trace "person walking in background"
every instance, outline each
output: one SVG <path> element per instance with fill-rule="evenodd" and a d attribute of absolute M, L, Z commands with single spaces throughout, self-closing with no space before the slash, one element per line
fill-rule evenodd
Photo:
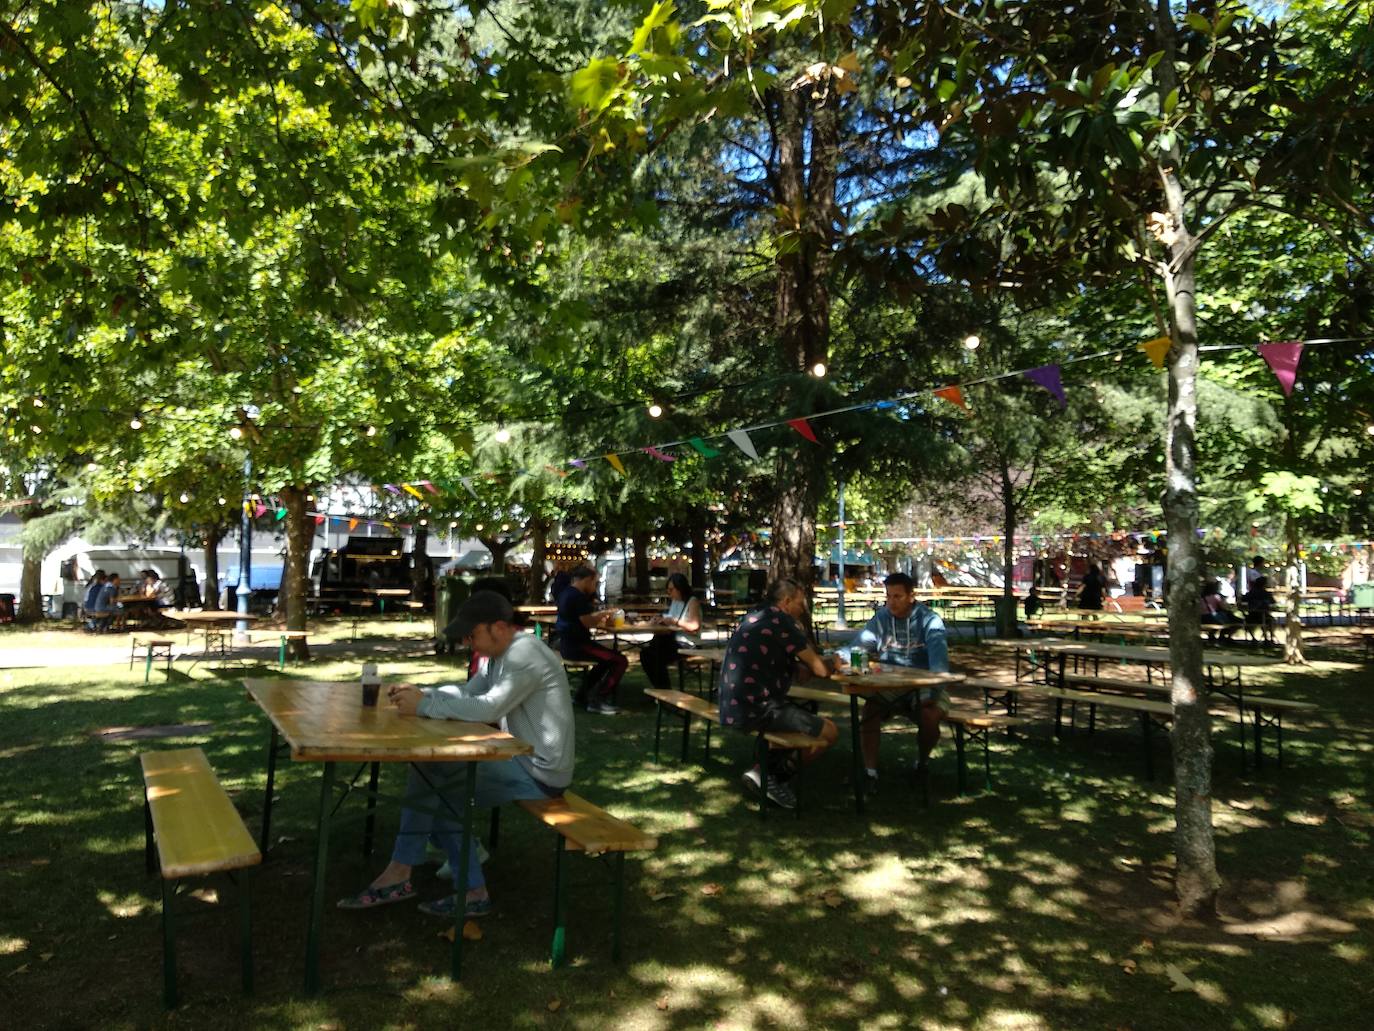
<path fill-rule="evenodd" d="M 700 601 L 694 596 L 690 583 L 684 574 L 676 571 L 667 578 L 667 589 L 670 604 L 666 612 L 653 620 L 657 623 L 677 628 L 679 632 L 674 634 L 658 633 L 640 649 L 641 666 L 653 687 L 663 689 L 671 688 L 669 671 L 679 658 L 681 649 L 698 647 L 696 635 L 701 628 L 702 616 Z"/>
<path fill-rule="evenodd" d="M 95 631 L 99 629 L 96 619 L 92 618 L 92 614 L 97 612 L 101 594 L 107 579 L 107 575 L 103 569 L 97 569 L 88 583 L 82 603 L 82 608 L 87 617 L 85 626 L 88 631 Z"/>
<path fill-rule="evenodd" d="M 1085 610 L 1095 610 L 1100 611 L 1103 607 L 1103 597 L 1106 580 L 1096 562 L 1091 562 L 1084 576 L 1078 595 L 1078 608 Z"/>
<path fill-rule="evenodd" d="M 585 706 L 587 712 L 602 715 L 616 715 L 619 711 L 613 704 L 615 692 L 628 666 L 628 660 L 622 655 L 593 641 L 591 628 L 609 626 L 615 614 L 615 609 L 598 610 L 595 606 L 595 597 L 599 576 L 594 568 L 582 564 L 569 572 L 569 583 L 557 600 L 558 611 L 554 631 L 558 634 L 560 654 L 566 659 L 590 661 L 596 664 L 586 676 L 576 698 L 577 704 Z"/>

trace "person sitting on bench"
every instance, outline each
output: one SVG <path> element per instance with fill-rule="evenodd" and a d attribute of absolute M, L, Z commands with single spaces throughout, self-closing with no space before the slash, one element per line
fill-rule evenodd
<path fill-rule="evenodd" d="M 886 604 L 877 611 L 855 640 L 854 645 L 877 653 L 880 662 L 940 672 L 949 672 L 946 628 L 940 615 L 915 601 L 914 584 L 910 576 L 897 571 L 885 579 Z M 866 790 L 871 793 L 877 786 L 879 748 L 882 722 L 901 714 L 918 725 L 918 756 L 912 772 L 919 777 L 927 772 L 929 757 L 939 739 L 941 719 L 951 706 L 948 692 L 940 685 L 915 689 L 885 691 L 868 698 L 861 713 L 861 746 L 868 780 Z"/>
<path fill-rule="evenodd" d="M 501 724 L 502 729 L 533 746 L 533 755 L 477 763 L 475 807 L 490 808 L 515 800 L 560 797 L 573 782 L 575 730 L 568 680 L 557 656 L 540 641 L 519 631 L 511 602 L 493 591 L 478 591 L 463 602 L 447 632 L 453 640 L 470 640 L 473 648 L 490 658 L 486 670 L 465 684 L 425 688 L 399 686 L 389 689 L 390 701 L 403 715 Z M 433 835 L 447 853 L 456 885 L 462 859 L 461 798 L 447 793 L 435 801 L 437 814 L 404 807 L 390 863 L 362 892 L 338 901 L 342 909 L 366 909 L 415 897 L 411 877 L 413 867 L 424 861 L 427 841 Z M 475 841 L 469 849 L 465 916 L 482 917 L 493 911 Z M 406 798 L 423 797 L 431 792 L 429 784 L 447 781 L 462 764 L 432 763 L 409 769 Z M 457 892 L 419 906 L 427 914 L 453 919 Z"/>
<path fill-rule="evenodd" d="M 823 659 L 811 646 L 799 620 L 805 615 L 808 603 L 806 589 L 794 579 L 784 578 L 769 585 L 764 608 L 746 615 L 726 646 L 719 682 L 719 716 L 721 725 L 754 734 L 765 732 L 806 734 L 821 739 L 821 744 L 799 756 L 796 750 L 769 750 L 768 799 L 785 808 L 796 808 L 796 794 L 790 782 L 802 764 L 811 762 L 834 743 L 839 733 L 834 723 L 787 700 L 793 676 L 828 678 L 839 665 L 837 657 Z M 763 778 L 757 764 L 743 775 L 747 789 L 761 794 Z"/>
<path fill-rule="evenodd" d="M 680 634 L 655 633 L 651 640 L 640 648 L 641 666 L 653 687 L 663 689 L 671 688 L 670 671 L 679 658 L 681 649 L 697 647 L 696 633 L 701 629 L 702 617 L 700 601 L 694 596 L 690 583 L 684 574 L 676 572 L 668 576 L 667 587 L 670 603 L 668 610 L 662 615 L 654 618 L 654 622 L 677 628 Z"/>
<path fill-rule="evenodd" d="M 594 601 L 599 577 L 595 569 L 586 565 L 580 565 L 569 572 L 569 583 L 556 601 L 558 609 L 554 630 L 558 636 L 560 652 L 564 659 L 589 661 L 597 664 L 586 676 L 577 694 L 576 703 L 585 706 L 587 712 L 602 715 L 615 715 L 620 711 L 613 705 L 616 690 L 629 665 L 626 656 L 593 641 L 590 628 L 608 626 L 617 612 L 613 609 L 597 610 Z"/>

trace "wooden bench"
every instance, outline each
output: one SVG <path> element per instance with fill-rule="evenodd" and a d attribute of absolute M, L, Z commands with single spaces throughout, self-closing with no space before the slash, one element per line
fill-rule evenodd
<path fill-rule="evenodd" d="M 710 698 L 715 698 L 718 672 L 724 659 L 725 649 L 705 649 L 680 651 L 677 662 L 679 690 L 685 690 L 685 680 L 688 673 L 693 673 L 696 679 L 697 694 Z M 703 683 L 703 673 L 707 677 Z"/>
<path fill-rule="evenodd" d="M 955 741 L 958 794 L 964 795 L 967 783 L 966 743 L 982 744 L 986 786 L 991 784 L 989 735 L 992 730 L 1009 730 L 1029 723 L 1027 719 L 1011 715 L 997 714 L 955 707 L 944 713 L 941 722 L 953 726 L 955 733 Z M 850 705 L 849 696 L 840 692 L 803 686 L 794 686 L 789 691 L 789 698 L 800 701 L 841 706 L 849 711 Z"/>
<path fill-rule="evenodd" d="M 657 838 L 610 814 L 572 792 L 565 792 L 562 797 L 534 800 L 520 800 L 516 804 L 555 832 L 557 844 L 555 860 L 554 907 L 554 930 L 549 961 L 555 969 L 565 964 L 565 887 L 564 854 L 568 851 L 580 851 L 593 858 L 612 854 L 611 870 L 613 915 L 612 960 L 618 962 L 621 958 L 624 882 L 624 858 L 626 853 L 651 851 L 657 848 Z"/>
<path fill-rule="evenodd" d="M 1072 729 L 1076 718 L 1076 706 L 1081 703 L 1089 705 L 1089 732 L 1094 731 L 1097 706 L 1132 712 L 1139 717 L 1142 730 L 1145 766 L 1147 779 L 1153 779 L 1154 767 L 1152 741 L 1153 730 L 1158 726 L 1167 726 L 1173 719 L 1173 708 L 1170 703 L 1129 696 L 1051 687 L 1041 683 L 1006 682 L 970 677 L 965 684 L 983 689 L 985 708 L 995 704 L 1005 706 L 1008 715 L 1015 715 L 1016 697 L 1023 694 L 1054 700 L 1055 704 L 1055 737 L 1062 737 L 1064 702 L 1071 703 L 1070 725 Z"/>
<path fill-rule="evenodd" d="M 156 658 L 165 658 L 167 663 L 167 672 L 171 673 L 173 658 L 173 641 L 165 639 L 140 639 L 135 637 L 131 639 L 131 655 L 129 667 L 131 671 L 138 651 L 142 648 L 146 649 L 145 672 L 145 684 L 149 682 L 152 664 Z"/>
<path fill-rule="evenodd" d="M 680 691 L 650 688 L 643 693 L 656 701 L 656 716 L 654 758 L 659 761 L 663 712 L 667 709 L 681 716 L 683 723 L 682 749 L 681 754 L 683 761 L 687 759 L 691 721 L 694 716 L 706 725 L 705 743 L 702 760 L 703 764 L 709 757 L 711 727 L 719 722 L 719 715 L 715 705 L 703 698 Z M 767 808 L 768 770 L 767 754 L 770 749 L 783 750 L 808 750 L 823 745 L 823 739 L 800 733 L 759 732 L 754 735 L 756 740 L 756 755 L 762 779 L 763 800 L 760 805 L 760 816 L 765 819 Z M 796 812 L 800 819 L 800 803 Z"/>
<path fill-rule="evenodd" d="M 169 1010 L 178 1004 L 172 904 L 178 879 L 245 870 L 240 884 L 242 988 L 245 994 L 252 992 L 251 910 L 247 870 L 261 863 L 261 854 L 200 748 L 147 752 L 140 756 L 144 781 L 145 819 L 145 860 L 149 874 L 154 871 L 154 843 L 162 877 L 162 904 L 164 1003 Z"/>

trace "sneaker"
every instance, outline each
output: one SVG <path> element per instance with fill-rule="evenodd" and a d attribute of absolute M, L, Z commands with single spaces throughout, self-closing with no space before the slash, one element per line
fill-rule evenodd
<path fill-rule="evenodd" d="M 768 799 L 780 807 L 786 809 L 797 809 L 797 797 L 789 781 L 778 781 L 770 779 L 768 787 Z"/>
<path fill-rule="evenodd" d="M 456 906 L 456 894 L 451 894 L 439 899 L 421 902 L 418 907 L 419 911 L 425 914 L 446 919 L 453 919 Z M 465 909 L 465 918 L 478 918 L 486 916 L 493 912 L 493 904 L 490 896 L 480 899 L 468 900 Z"/>
<path fill-rule="evenodd" d="M 759 768 L 755 767 L 743 773 L 743 781 L 748 792 L 754 797 L 758 797 L 762 795 L 762 780 Z"/>
<path fill-rule="evenodd" d="M 609 702 L 605 701 L 593 701 L 587 705 L 586 710 L 589 713 L 610 716 L 618 715 L 621 710 Z"/>

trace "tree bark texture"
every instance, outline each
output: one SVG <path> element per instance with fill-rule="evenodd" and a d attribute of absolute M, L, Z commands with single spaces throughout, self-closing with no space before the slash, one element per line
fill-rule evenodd
<path fill-rule="evenodd" d="M 1002 637 L 1014 637 L 1017 632 L 1016 608 L 1014 587 L 1015 549 L 1014 539 L 1017 522 L 1017 511 L 1014 487 L 1005 461 L 1001 469 L 1001 488 L 1003 503 L 1003 610 L 998 613 L 997 628 L 998 635 Z"/>
<path fill-rule="evenodd" d="M 307 611 L 309 599 L 309 557 L 314 537 L 314 519 L 307 514 L 307 486 L 289 485 L 279 492 L 286 511 L 286 553 L 281 592 L 285 610 L 286 630 L 305 631 L 307 627 Z M 294 638 L 288 641 L 288 652 L 294 659 L 305 660 L 309 658 L 308 641 L 304 638 Z"/>
<path fill-rule="evenodd" d="M 1287 590 L 1285 607 L 1284 662 L 1294 665 L 1306 665 L 1306 660 L 1303 653 L 1302 626 L 1300 615 L 1301 593 L 1301 581 L 1299 565 L 1301 560 L 1298 518 L 1291 512 L 1286 512 L 1284 519 L 1285 545 L 1285 578 Z"/>
<path fill-rule="evenodd" d="M 202 598 L 202 609 L 216 612 L 219 608 L 218 584 L 219 576 L 218 548 L 223 536 L 222 527 L 214 526 L 206 530 L 204 546 L 204 582 L 201 586 Z"/>
<path fill-rule="evenodd" d="M 1168 362 L 1168 407 L 1166 423 L 1166 486 L 1163 505 L 1168 535 L 1168 602 L 1174 719 L 1171 733 L 1175 780 L 1176 858 L 1175 885 L 1181 911 L 1190 915 L 1214 911 L 1220 882 L 1216 867 L 1211 793 L 1212 755 L 1207 687 L 1203 678 L 1199 607 L 1200 577 L 1197 529 L 1199 513 L 1196 479 L 1197 368 L 1198 364 L 1193 237 L 1186 224 L 1184 190 L 1176 174 L 1177 154 L 1162 158 L 1161 171 L 1169 223 L 1164 239 L 1171 264 L 1165 268 L 1165 282 L 1174 322 L 1173 342 Z"/>
<path fill-rule="evenodd" d="M 690 570 L 690 581 L 695 591 L 704 592 L 707 585 L 708 571 L 706 535 L 704 514 L 699 510 L 695 510 L 692 515 L 690 526 L 691 553 Z"/>
<path fill-rule="evenodd" d="M 428 554 L 428 525 L 414 525 L 414 535 L 411 556 L 410 578 L 412 599 L 423 602 L 431 601 L 432 569 Z"/>
<path fill-rule="evenodd" d="M 515 541 L 505 541 L 495 537 L 484 537 L 479 535 L 478 539 L 488 550 L 492 556 L 492 566 L 490 571 L 492 575 L 504 575 L 506 555 L 515 547 Z"/>
<path fill-rule="evenodd" d="M 44 610 L 42 593 L 41 572 L 43 553 L 30 544 L 24 544 L 21 562 L 20 592 L 15 617 L 15 623 L 27 624 L 42 622 Z M 26 522 L 43 515 L 49 514 L 49 508 L 36 502 L 20 508 L 21 521 Z"/>
<path fill-rule="evenodd" d="M 535 519 L 530 521 L 530 529 L 532 548 L 532 555 L 527 588 L 527 597 L 530 602 L 537 603 L 543 600 L 546 577 L 547 549 L 549 524 L 545 520 Z"/>
<path fill-rule="evenodd" d="M 651 591 L 650 568 L 648 553 L 649 535 L 647 531 L 637 530 L 632 533 L 633 559 L 634 593 L 643 596 L 648 596 Z"/>

